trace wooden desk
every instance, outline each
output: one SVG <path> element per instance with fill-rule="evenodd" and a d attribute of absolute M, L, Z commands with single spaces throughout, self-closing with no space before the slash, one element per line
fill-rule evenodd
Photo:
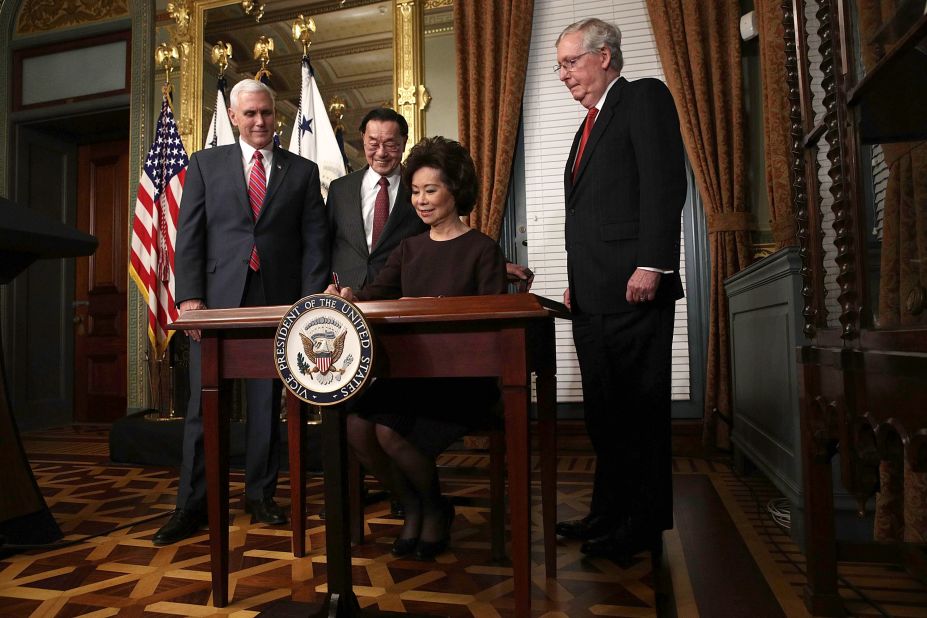
<path fill-rule="evenodd" d="M 511 540 L 516 616 L 530 616 L 530 449 L 529 434 L 530 374 L 536 374 L 540 441 L 542 482 L 542 505 L 547 577 L 555 577 L 556 565 L 554 525 L 556 512 L 555 362 L 554 317 L 570 317 L 563 305 L 529 293 L 492 296 L 411 299 L 358 303 L 376 337 L 375 375 L 394 377 L 492 376 L 500 378 L 505 414 L 508 490 L 511 517 Z M 228 379 L 238 378 L 276 378 L 271 339 L 288 306 L 189 311 L 172 329 L 202 329 L 202 406 L 214 606 L 223 607 L 228 603 L 228 414 Z M 338 606 L 338 616 L 359 616 L 351 582 L 350 537 L 347 521 L 346 441 L 344 416 L 337 407 L 323 410 L 322 438 L 327 447 L 323 453 L 329 602 Z M 305 554 L 305 480 L 301 455 L 302 403 L 288 393 L 287 400 L 292 502 L 293 551 L 297 557 Z"/>

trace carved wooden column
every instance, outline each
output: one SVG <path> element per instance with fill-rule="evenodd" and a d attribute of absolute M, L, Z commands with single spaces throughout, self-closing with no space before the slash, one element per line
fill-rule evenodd
<path fill-rule="evenodd" d="M 394 102 L 395 110 L 406 118 L 409 126 L 409 138 L 407 143 L 406 152 L 426 134 L 423 124 L 423 113 L 431 98 L 425 86 L 422 82 L 424 73 L 422 58 L 422 26 L 424 6 L 424 0 L 396 0 L 394 34 Z"/>

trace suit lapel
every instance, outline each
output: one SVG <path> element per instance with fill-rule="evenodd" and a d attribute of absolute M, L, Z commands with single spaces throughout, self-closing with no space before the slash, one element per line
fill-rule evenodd
<path fill-rule="evenodd" d="M 369 166 L 365 167 L 349 177 L 350 183 L 345 189 L 345 193 L 349 196 L 350 207 L 345 210 L 343 223 L 348 231 L 346 235 L 359 253 L 363 255 L 369 255 L 363 218 L 362 196 L 361 192 L 363 179 Z"/>
<path fill-rule="evenodd" d="M 580 182 L 584 172 L 595 151 L 597 144 L 615 115 L 615 113 L 624 85 L 628 82 L 623 78 L 619 78 L 610 91 L 601 109 L 598 114 L 584 149 L 583 156 L 579 163 L 579 168 L 576 174 L 576 185 Z M 579 132 L 582 133 L 582 125 Z"/>
<path fill-rule="evenodd" d="M 283 182 L 285 176 L 290 165 L 290 153 L 276 146 L 273 152 L 273 169 L 270 175 L 270 182 L 267 189 L 259 220 L 263 219 L 267 210 L 272 204 L 274 195 Z"/>
<path fill-rule="evenodd" d="M 380 236 L 377 245 L 382 244 L 402 223 L 410 214 L 408 206 L 411 199 L 411 195 L 409 189 L 401 182 L 401 174 L 395 202 Z"/>
<path fill-rule="evenodd" d="M 583 130 L 583 124 L 581 123 L 574 138 L 566 166 L 565 165 L 564 177 L 565 187 L 567 187 L 567 196 L 571 194 L 573 187 L 573 178 L 572 171 L 576 154 Z"/>
<path fill-rule="evenodd" d="M 246 213 L 249 219 L 253 218 L 248 191 L 248 182 L 244 175 L 243 154 L 240 146 L 237 142 L 236 144 L 227 146 L 227 165 L 235 180 L 235 185 L 241 188 L 236 192 L 239 197 L 239 203 Z"/>

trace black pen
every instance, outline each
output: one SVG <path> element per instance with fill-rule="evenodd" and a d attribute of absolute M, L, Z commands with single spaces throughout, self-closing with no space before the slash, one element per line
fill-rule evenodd
<path fill-rule="evenodd" d="M 339 280 L 337 273 L 333 271 L 332 274 L 332 282 L 336 288 L 336 290 L 340 293 L 341 290 Z"/>

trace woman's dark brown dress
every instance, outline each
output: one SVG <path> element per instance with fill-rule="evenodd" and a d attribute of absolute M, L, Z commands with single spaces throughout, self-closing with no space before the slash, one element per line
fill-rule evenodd
<path fill-rule="evenodd" d="M 490 411 L 500 395 L 495 379 L 479 378 L 432 378 L 428 379 L 378 379 L 350 406 L 352 411 L 373 422 L 391 427 L 425 454 L 434 457 L 463 435 L 492 422 Z M 356 294 L 359 300 L 397 299 L 401 297 L 458 296 L 501 294 L 507 292 L 505 260 L 498 244 L 480 232 L 473 230 L 451 240 L 433 241 L 428 232 L 402 240 L 374 281 Z M 447 355 L 455 354 L 456 350 L 447 350 Z"/>

